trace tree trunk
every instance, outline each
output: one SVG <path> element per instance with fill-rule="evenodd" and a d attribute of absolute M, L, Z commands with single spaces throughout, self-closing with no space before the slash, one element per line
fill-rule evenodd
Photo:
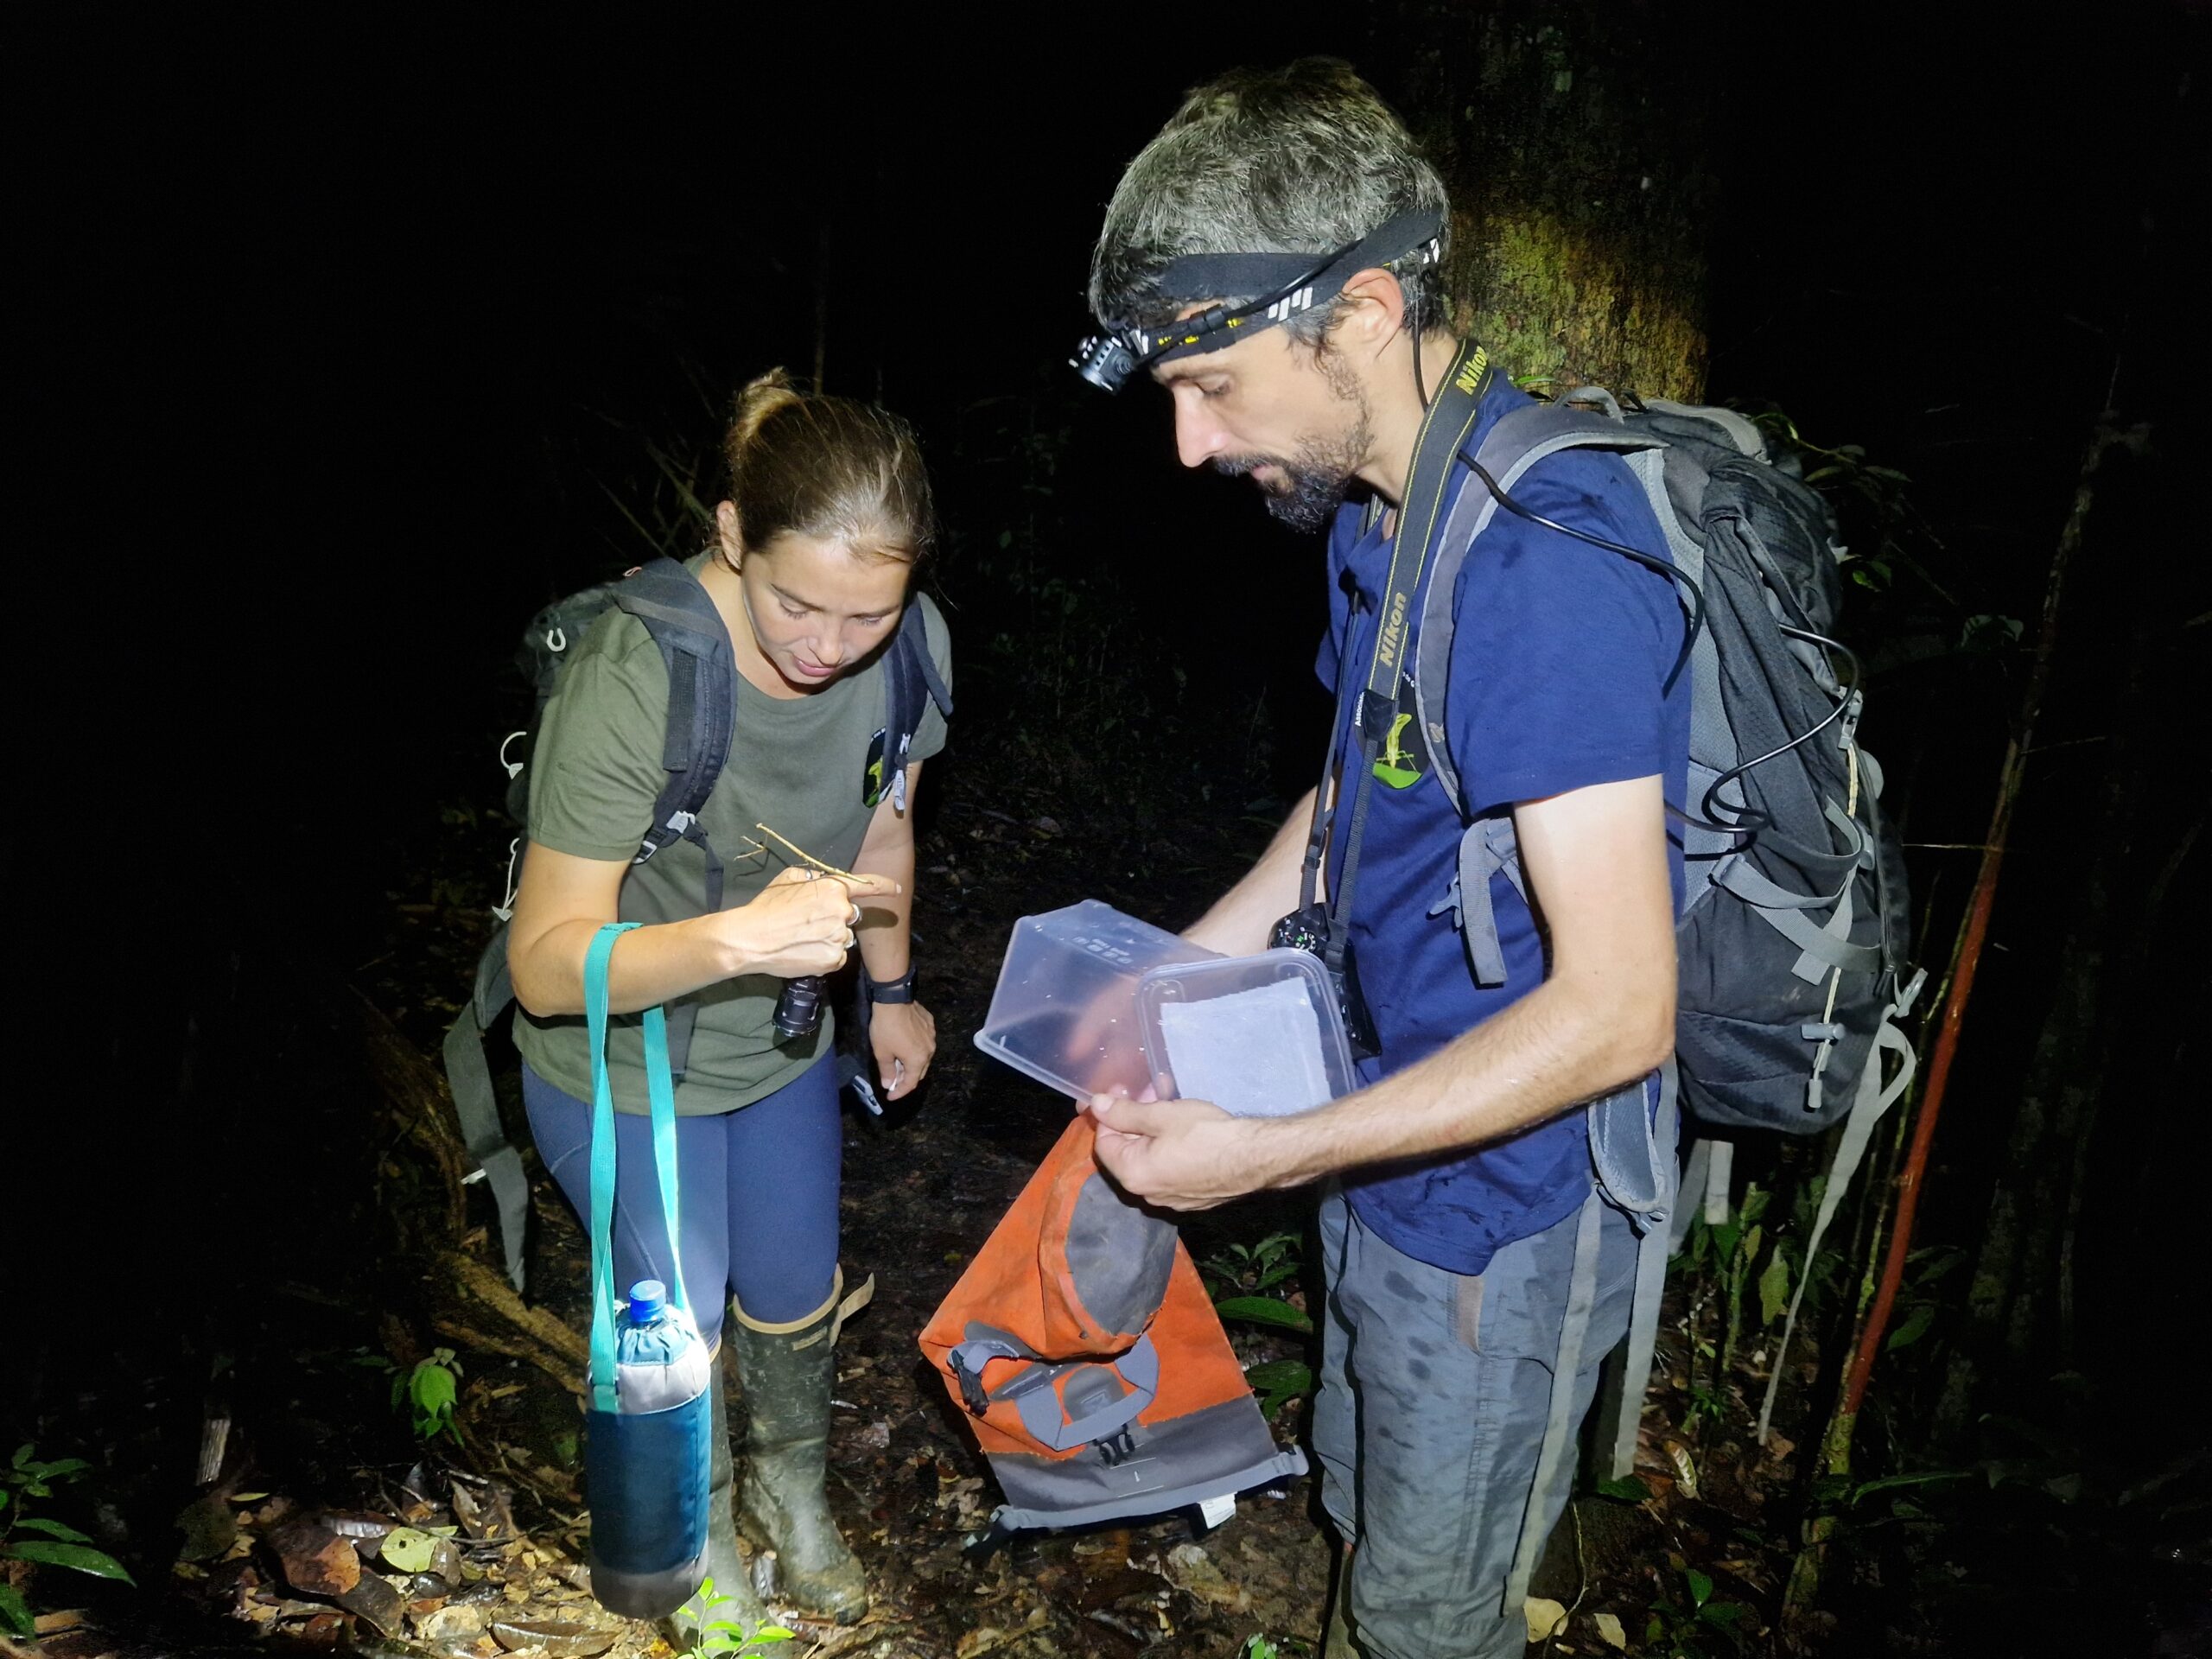
<path fill-rule="evenodd" d="M 1967 1324 L 1948 1361 L 1936 1419 L 1938 1437 L 1954 1443 L 1963 1440 L 1980 1412 L 2012 1403 L 1991 1393 L 2005 1379 L 2018 1384 L 2046 1376 L 2066 1336 L 2064 1257 L 2108 1053 L 2110 1012 L 2127 1001 L 2129 963 L 2113 959 L 2111 943 L 2139 937 L 2141 881 L 2139 861 L 2146 760 L 2138 737 L 2145 718 L 2147 630 L 2139 626 L 2126 689 L 2109 711 L 2110 741 L 2101 792 L 2104 808 L 2072 912 L 2055 958 L 2057 983 L 2012 1123 L 1967 1294 Z"/>
<path fill-rule="evenodd" d="M 1549 397 L 1581 384 L 1693 401 L 1702 397 L 1707 367 L 1705 230 L 1713 184 L 1706 167 L 1702 90 L 1711 80 L 1669 57 L 1695 30 L 1658 29 L 1634 7 L 1501 3 L 1471 5 L 1460 2 L 1394 8 L 1385 44 L 1417 41 L 1401 76 L 1408 118 L 1446 179 L 1454 203 L 1452 251 L 1446 276 L 1459 317 L 1516 381 Z"/>

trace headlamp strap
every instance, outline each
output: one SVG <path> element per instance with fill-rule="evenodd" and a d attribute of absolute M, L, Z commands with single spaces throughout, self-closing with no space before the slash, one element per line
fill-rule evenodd
<path fill-rule="evenodd" d="M 1469 439 L 1495 375 L 1484 348 L 1471 340 L 1462 342 L 1421 422 L 1406 490 L 1392 529 L 1390 559 L 1369 670 L 1357 704 L 1360 758 L 1342 866 L 1329 898 L 1329 940 L 1324 954 L 1332 968 L 1342 969 L 1374 768 L 1395 717 L 1399 684 L 1420 611 L 1416 603 L 1457 459 Z M 1330 834 L 1322 804 L 1338 762 L 1344 725 L 1344 684 L 1340 677 L 1338 704 L 1302 886 L 1302 901 L 1311 904 L 1316 877 Z"/>
<path fill-rule="evenodd" d="M 1211 350 L 1328 302 L 1361 270 L 1421 254 L 1424 264 L 1435 256 L 1442 230 L 1441 215 L 1419 211 L 1395 217 L 1369 234 L 1327 254 L 1237 253 L 1183 256 L 1168 263 L 1156 283 L 1160 298 L 1179 302 L 1245 293 L 1262 296 L 1236 308 L 1216 306 L 1201 314 L 1152 329 L 1130 328 L 1121 338 L 1143 366 Z M 1227 334 L 1230 342 L 1214 338 Z"/>

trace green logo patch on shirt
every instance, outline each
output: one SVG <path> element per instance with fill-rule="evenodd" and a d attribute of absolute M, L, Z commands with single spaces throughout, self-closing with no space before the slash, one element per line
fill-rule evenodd
<path fill-rule="evenodd" d="M 1402 676 L 1396 711 L 1373 767 L 1376 779 L 1393 789 L 1403 790 L 1414 786 L 1430 771 L 1430 759 L 1426 740 L 1416 716 L 1414 687 L 1411 677 Z"/>
<path fill-rule="evenodd" d="M 874 808 L 882 801 L 887 790 L 886 756 L 887 740 L 887 729 L 879 728 L 871 738 L 864 766 L 861 798 L 864 805 Z"/>

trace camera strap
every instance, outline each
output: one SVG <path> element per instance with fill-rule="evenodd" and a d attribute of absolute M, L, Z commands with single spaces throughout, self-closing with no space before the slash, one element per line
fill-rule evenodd
<path fill-rule="evenodd" d="M 1341 868 L 1327 906 L 1329 925 L 1324 960 L 1334 974 L 1344 970 L 1357 873 L 1376 762 L 1396 715 L 1400 683 L 1420 615 L 1416 602 L 1456 461 L 1471 433 L 1495 374 L 1485 350 L 1471 340 L 1463 341 L 1423 417 L 1405 493 L 1391 535 L 1390 557 L 1372 654 L 1356 706 L 1359 760 Z M 1301 906 L 1311 906 L 1336 817 L 1327 793 L 1343 753 L 1349 664 L 1340 662 L 1337 703 L 1301 879 Z"/>

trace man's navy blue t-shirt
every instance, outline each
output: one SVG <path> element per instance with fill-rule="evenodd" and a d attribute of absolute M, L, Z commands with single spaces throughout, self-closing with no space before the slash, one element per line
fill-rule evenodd
<path fill-rule="evenodd" d="M 1444 723 L 1471 810 L 1478 813 L 1592 785 L 1659 774 L 1669 803 L 1684 800 L 1691 677 L 1664 684 L 1683 640 L 1684 614 L 1670 580 L 1631 561 L 1498 509 L 1460 569 Z M 1381 1039 L 1382 1057 L 1359 1066 L 1366 1084 L 1413 1065 L 1525 995 L 1544 977 L 1543 946 L 1529 908 L 1502 874 L 1490 883 L 1508 978 L 1498 988 L 1476 987 L 1448 905 L 1463 819 L 1424 760 L 1401 755 L 1395 775 L 1421 772 L 1409 787 L 1373 785 L 1350 927 L 1360 983 Z M 1576 1109 L 1479 1150 L 1351 1172 L 1343 1185 L 1361 1219 L 1402 1252 L 1450 1272 L 1480 1274 L 1497 1249 L 1565 1219 L 1591 1191 L 1585 1114 Z M 1617 456 L 1580 448 L 1540 461 L 1510 490 L 1532 512 L 1666 559 L 1669 548 L 1636 478 Z M 1349 725 L 1371 657 L 1389 547 L 1380 526 L 1362 537 L 1359 508 L 1340 510 L 1329 539 L 1332 620 L 1316 667 L 1333 691 L 1340 660 L 1351 664 L 1343 719 Z M 1357 779 L 1357 739 L 1347 730 L 1338 825 L 1330 852 L 1333 892 Z M 1484 397 L 1468 454 L 1503 412 L 1531 400 L 1503 383 Z M 1678 833 L 1669 826 L 1669 860 L 1678 908 L 1682 879 Z M 1401 721 L 1401 744 L 1420 742 L 1419 721 Z M 1483 488 L 1462 466 L 1452 488 Z M 1356 611 L 1344 588 L 1347 574 L 1364 601 Z M 1401 712 L 1412 709 L 1410 683 L 1402 683 Z"/>

